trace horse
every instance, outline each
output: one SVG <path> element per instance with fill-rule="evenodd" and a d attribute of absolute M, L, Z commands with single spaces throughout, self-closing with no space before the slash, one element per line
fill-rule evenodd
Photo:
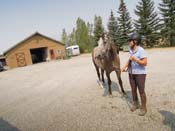
<path fill-rule="evenodd" d="M 103 43 L 101 43 L 96 47 L 93 49 L 92 54 L 92 60 L 96 70 L 99 81 L 105 83 L 104 77 L 104 73 L 105 71 L 108 83 L 108 89 L 109 95 L 112 95 L 111 85 L 111 81 L 110 74 L 111 72 L 115 71 L 118 79 L 119 84 L 121 88 L 122 93 L 125 95 L 126 95 L 125 91 L 123 87 L 123 83 L 121 77 L 120 59 L 119 56 L 119 49 L 115 46 L 113 41 L 109 38 L 106 40 L 103 39 Z M 101 73 L 100 71 L 101 69 Z"/>

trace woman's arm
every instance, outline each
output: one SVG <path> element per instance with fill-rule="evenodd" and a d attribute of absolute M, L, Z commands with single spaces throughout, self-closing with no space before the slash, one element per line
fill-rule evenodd
<path fill-rule="evenodd" d="M 147 58 L 145 58 L 139 59 L 134 56 L 131 56 L 130 59 L 131 61 L 135 61 L 137 63 L 144 66 L 147 66 Z"/>
<path fill-rule="evenodd" d="M 141 59 L 139 61 L 139 59 L 135 61 L 139 64 L 145 66 L 147 66 L 147 58 L 145 58 Z"/>
<path fill-rule="evenodd" d="M 127 61 L 127 63 L 123 66 L 121 70 L 122 72 L 127 71 L 129 65 L 129 61 Z"/>

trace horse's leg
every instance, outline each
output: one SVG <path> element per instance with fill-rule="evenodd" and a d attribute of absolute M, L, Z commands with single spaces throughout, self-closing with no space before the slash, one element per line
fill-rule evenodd
<path fill-rule="evenodd" d="M 102 68 L 101 70 L 102 82 L 105 83 L 104 76 L 104 70 Z"/>
<path fill-rule="evenodd" d="M 123 87 L 123 83 L 121 77 L 121 70 L 120 69 L 116 71 L 116 74 L 121 88 L 122 93 L 125 94 L 126 94 Z"/>
<path fill-rule="evenodd" d="M 99 68 L 96 64 L 95 62 L 94 51 L 93 49 L 92 54 L 92 60 L 94 65 L 96 69 L 97 75 L 99 79 L 100 82 L 101 80 L 100 75 Z"/>
<path fill-rule="evenodd" d="M 94 64 L 96 69 L 97 75 L 99 79 L 99 81 L 101 81 L 99 68 Z"/>
<path fill-rule="evenodd" d="M 111 84 L 110 73 L 106 72 L 106 74 L 108 81 L 108 90 L 110 95 L 112 95 L 111 86 Z"/>

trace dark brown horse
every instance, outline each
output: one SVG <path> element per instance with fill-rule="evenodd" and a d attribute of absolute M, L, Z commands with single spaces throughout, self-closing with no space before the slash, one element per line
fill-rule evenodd
<path fill-rule="evenodd" d="M 111 84 L 110 73 L 113 71 L 115 71 L 118 79 L 121 90 L 123 94 L 126 94 L 124 90 L 123 85 L 121 78 L 120 60 L 119 56 L 119 52 L 117 48 L 113 43 L 112 40 L 108 39 L 107 39 L 105 43 L 103 40 L 103 43 L 94 48 L 92 54 L 92 59 L 96 69 L 99 80 L 105 83 L 104 77 L 104 73 L 105 71 L 108 82 L 108 86 L 109 94 L 112 95 Z M 101 69 L 101 74 L 100 72 Z"/>

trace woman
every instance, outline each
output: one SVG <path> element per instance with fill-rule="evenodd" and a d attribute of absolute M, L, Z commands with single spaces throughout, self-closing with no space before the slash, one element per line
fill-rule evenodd
<path fill-rule="evenodd" d="M 130 46 L 129 53 L 129 59 L 126 64 L 121 70 L 122 70 L 122 72 L 127 70 L 128 69 L 129 74 L 129 78 L 130 84 L 132 91 L 133 102 L 133 106 L 131 110 L 132 111 L 134 111 L 139 108 L 139 105 L 137 91 L 138 88 L 141 100 L 141 107 L 139 115 L 143 116 L 145 115 L 147 111 L 146 105 L 146 101 L 145 84 L 146 76 L 147 72 L 145 66 L 146 68 L 147 62 L 147 56 L 145 50 L 141 47 L 139 46 L 141 42 L 141 37 L 138 33 L 134 33 L 130 36 L 129 43 L 129 48 Z"/>

